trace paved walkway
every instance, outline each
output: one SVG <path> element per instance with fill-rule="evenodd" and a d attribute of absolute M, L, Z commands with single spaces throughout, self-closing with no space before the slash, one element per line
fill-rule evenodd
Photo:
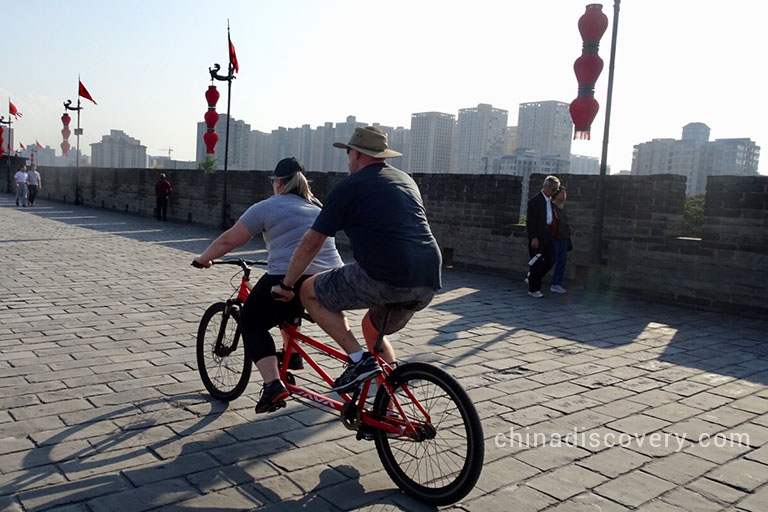
<path fill-rule="evenodd" d="M 197 375 L 194 342 L 199 316 L 209 304 L 229 294 L 232 269 L 194 270 L 188 262 L 216 236 L 216 231 L 40 200 L 35 208 L 14 208 L 11 194 L 0 194 L 0 261 L 4 262 L 0 285 L 0 511 L 43 510 L 77 511 L 222 510 L 436 510 L 402 495 L 385 474 L 371 442 L 356 441 L 335 417 L 293 400 L 280 413 L 256 417 L 252 410 L 261 385 L 256 376 L 245 395 L 227 406 L 208 399 Z M 462 381 L 481 413 L 486 438 L 486 464 L 475 491 L 449 510 L 481 511 L 768 510 L 768 321 L 661 306 L 610 295 L 590 296 L 577 292 L 536 300 L 528 298 L 522 285 L 497 277 L 447 269 L 443 293 L 395 339 L 402 358 L 432 360 Z M 254 243 L 242 253 L 260 253 L 264 246 Z"/>

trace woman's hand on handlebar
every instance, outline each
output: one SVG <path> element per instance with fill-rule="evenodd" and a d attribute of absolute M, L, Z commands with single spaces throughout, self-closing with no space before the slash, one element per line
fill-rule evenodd
<path fill-rule="evenodd" d="M 198 268 L 209 268 L 213 265 L 211 261 L 207 261 L 203 263 L 199 262 L 198 258 L 194 258 L 191 264 L 193 267 Z"/>

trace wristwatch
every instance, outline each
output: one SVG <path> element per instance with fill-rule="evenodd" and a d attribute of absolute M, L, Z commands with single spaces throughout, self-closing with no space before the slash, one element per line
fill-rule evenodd
<path fill-rule="evenodd" d="M 280 288 L 286 291 L 294 292 L 294 288 L 295 287 L 286 285 L 282 279 L 281 279 L 279 283 L 277 284 L 281 287 Z"/>

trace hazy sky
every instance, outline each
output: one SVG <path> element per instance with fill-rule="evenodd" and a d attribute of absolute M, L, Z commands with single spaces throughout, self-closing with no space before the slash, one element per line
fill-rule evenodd
<path fill-rule="evenodd" d="M 76 98 L 78 73 L 99 106 L 83 102 L 81 147 L 85 153 L 111 129 L 121 129 L 147 146 L 148 155 L 164 155 L 170 146 L 175 159 L 194 160 L 197 123 L 206 111 L 204 92 L 209 84 L 208 66 L 227 63 L 226 25 L 229 20 L 241 70 L 233 84 L 232 115 L 259 130 L 338 122 L 353 114 L 361 122 L 410 127 L 410 113 L 436 110 L 456 115 L 459 109 L 486 103 L 509 111 L 509 125 L 517 124 L 518 103 L 542 100 L 572 101 L 578 94 L 572 64 L 582 51 L 577 22 L 589 2 L 572 0 L 476 0 L 463 2 L 423 0 L 206 1 L 188 0 L 84 1 L 0 0 L 4 28 L 0 33 L 4 48 L 0 78 L 0 95 L 6 102 L 8 95 L 24 116 L 15 126 L 18 140 L 27 145 L 37 140 L 60 150 L 62 101 Z M 621 3 L 608 163 L 614 172 L 631 167 L 632 145 L 656 138 L 680 138 L 683 124 L 704 121 L 711 129 L 711 139 L 747 137 L 768 148 L 765 93 L 766 5 L 762 0 L 625 0 Z M 605 66 L 594 95 L 601 105 L 590 141 L 573 141 L 572 153 L 596 156 L 601 154 L 611 35 L 610 23 L 599 47 Z M 226 112 L 226 83 L 218 82 L 222 95 L 217 111 Z M 612 24 L 613 2 L 606 2 L 603 9 Z"/>

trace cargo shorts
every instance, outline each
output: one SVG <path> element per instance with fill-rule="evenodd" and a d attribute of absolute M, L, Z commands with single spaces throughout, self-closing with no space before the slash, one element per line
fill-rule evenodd
<path fill-rule="evenodd" d="M 398 287 L 373 279 L 355 262 L 317 275 L 314 281 L 314 289 L 317 299 L 324 308 L 336 312 L 359 309 L 368 309 L 373 326 L 380 331 L 387 309 L 387 304 L 399 304 L 400 306 L 392 309 L 384 334 L 391 334 L 400 330 L 406 325 L 415 312 L 424 309 L 431 301 L 438 290 L 431 287 Z M 402 303 L 408 303 L 404 308 Z"/>

